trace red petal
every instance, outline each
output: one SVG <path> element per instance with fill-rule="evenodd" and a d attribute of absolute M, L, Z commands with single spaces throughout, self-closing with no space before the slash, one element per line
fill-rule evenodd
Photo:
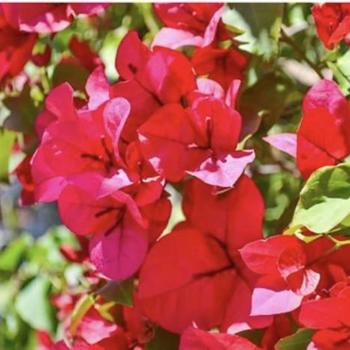
<path fill-rule="evenodd" d="M 167 235 L 158 242 L 150 252 L 140 273 L 139 298 L 140 305 L 147 317 L 172 332 L 181 332 L 193 323 L 206 329 L 219 325 L 222 320 L 228 300 L 232 292 L 235 276 L 232 264 L 227 258 L 225 252 L 217 241 L 197 231 L 186 229 L 188 230 L 175 231 Z"/>
<path fill-rule="evenodd" d="M 60 6 L 55 6 L 55 4 L 43 3 L 33 7 L 33 4 L 27 3 L 19 3 L 17 4 L 2 4 L 5 17 L 10 24 L 22 31 L 44 33 L 48 33 L 60 31 L 67 27 L 70 23 L 71 19 L 67 15 L 67 4 L 60 4 Z"/>
<path fill-rule="evenodd" d="M 78 60 L 80 64 L 90 71 L 92 71 L 97 67 L 103 64 L 101 59 L 97 53 L 92 50 L 88 42 L 88 41 L 79 40 L 77 36 L 75 34 L 70 40 L 69 44 L 69 48 L 72 53 Z"/>
<path fill-rule="evenodd" d="M 305 326 L 309 328 L 317 329 L 332 328 L 340 328 L 345 325 L 349 326 L 350 324 L 349 314 L 343 311 L 345 310 L 349 310 L 350 304 L 350 298 L 328 298 L 320 300 L 305 302 L 302 306 L 299 315 L 299 321 Z"/>
<path fill-rule="evenodd" d="M 300 127 L 297 133 L 297 164 L 304 177 L 308 177 L 312 172 L 322 166 L 328 165 L 332 165 L 344 159 L 350 152 L 350 106 L 338 87 L 334 82 L 327 80 L 322 80 L 313 87 L 306 95 L 303 104 L 303 116 Z M 317 125 L 322 125 L 322 128 L 318 128 Z"/>
<path fill-rule="evenodd" d="M 127 80 L 133 78 L 135 74 L 141 70 L 147 62 L 150 54 L 150 50 L 142 43 L 136 31 L 129 31 L 125 36 L 121 42 L 119 46 L 116 58 L 116 68 L 118 72 L 124 80 Z"/>
<path fill-rule="evenodd" d="M 205 349 L 212 350 L 257 350 L 260 349 L 248 340 L 242 337 L 235 335 L 231 335 L 223 333 L 210 333 L 196 328 L 190 327 L 185 330 L 181 337 L 181 341 L 180 345 L 179 350 L 201 350 Z"/>
<path fill-rule="evenodd" d="M 187 113 L 180 105 L 174 104 L 168 104 L 156 111 L 151 117 L 138 131 L 141 144 L 141 149 L 145 157 L 152 165 L 156 171 L 170 181 L 176 182 L 181 180 L 184 176 L 186 170 L 191 168 L 191 164 L 199 164 L 201 160 L 206 155 L 206 151 L 190 148 L 189 145 L 194 143 L 195 139 L 195 135 Z"/>
<path fill-rule="evenodd" d="M 124 219 L 112 232 L 105 234 L 94 236 L 90 243 L 90 257 L 98 272 L 111 279 L 118 280 L 122 280 L 127 278 L 134 274 L 139 268 L 143 261 L 148 247 L 147 237 L 144 230 L 130 219 Z"/>
<path fill-rule="evenodd" d="M 238 181 L 233 188 L 222 193 L 215 194 L 214 188 L 203 183 L 197 180 L 190 181 L 186 186 L 184 194 L 183 209 L 188 221 L 195 227 L 201 230 L 215 235 L 221 240 L 227 243 L 231 252 L 232 252 L 246 244 L 262 237 L 262 223 L 264 212 L 264 205 L 262 197 L 254 183 L 249 177 L 243 175 Z"/>
<path fill-rule="evenodd" d="M 157 96 L 162 103 L 174 103 L 179 102 L 196 87 L 195 80 L 195 76 L 191 64 L 183 54 L 177 51 L 162 47 L 157 47 L 154 51 L 141 71 L 137 73 L 136 79 L 148 90 Z"/>
<path fill-rule="evenodd" d="M 189 111 L 191 115 L 191 119 L 194 125 L 198 139 L 196 143 L 200 145 L 203 141 L 205 145 L 209 143 L 210 147 L 216 154 L 225 153 L 230 153 L 234 151 L 238 142 L 241 129 L 241 117 L 239 113 L 228 106 L 222 100 L 211 97 L 206 97 L 204 98 L 200 98 L 194 102 Z"/>
<path fill-rule="evenodd" d="M 297 294 L 289 289 L 286 282 L 277 276 L 270 275 L 259 279 L 253 291 L 251 313 L 252 316 L 265 315 L 273 315 L 285 313 L 297 309 L 302 302 L 303 296 Z"/>
<path fill-rule="evenodd" d="M 125 141 L 129 142 L 137 139 L 137 130 L 160 106 L 159 101 L 149 92 L 143 87 L 135 80 L 119 82 L 111 87 L 111 97 L 123 97 L 129 101 L 131 109 L 129 117 L 125 126 L 123 130 L 122 136 Z"/>
<path fill-rule="evenodd" d="M 238 333 L 242 331 L 251 329 L 264 328 L 268 326 L 272 323 L 273 318 L 270 316 L 251 316 L 251 308 L 252 290 L 248 285 L 246 281 L 241 278 L 237 278 L 234 290 L 227 306 L 224 321 L 221 326 L 221 329 L 231 334 Z"/>
<path fill-rule="evenodd" d="M 245 68 L 247 67 L 249 61 L 247 55 L 241 52 L 237 49 L 233 47 L 229 49 L 224 49 L 208 46 L 201 48 L 197 48 L 192 58 L 192 61 L 194 68 L 198 75 L 206 75 L 210 79 L 217 81 L 225 90 L 228 89 L 233 79 L 243 80 Z"/>

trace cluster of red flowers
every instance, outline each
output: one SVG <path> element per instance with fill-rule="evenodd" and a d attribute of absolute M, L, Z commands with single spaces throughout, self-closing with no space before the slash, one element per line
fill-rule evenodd
<path fill-rule="evenodd" d="M 254 149 L 244 149 L 240 142 L 243 119 L 236 107 L 240 85 L 249 57 L 239 51 L 233 37 L 221 20 L 222 4 L 156 4 L 154 10 L 165 27 L 156 35 L 151 49 L 141 42 L 136 31 L 127 32 L 119 47 L 115 64 L 121 79 L 113 85 L 107 82 L 102 67 L 94 69 L 85 86 L 87 101 L 76 98 L 72 87 L 67 82 L 52 90 L 45 100 L 45 108 L 35 121 L 40 144 L 30 161 L 32 183 L 22 202 L 57 202 L 62 222 L 79 237 L 84 248 L 80 253 L 62 246 L 62 253 L 70 260 L 91 265 L 88 275 L 97 290 L 108 279 L 111 284 L 136 276 L 133 307 L 113 305 L 108 313 L 119 317 L 108 319 L 102 316 L 106 298 L 103 293 L 79 320 L 78 324 L 71 322 L 71 312 L 79 296 L 67 294 L 57 296 L 53 301 L 59 311 L 58 317 L 64 324 L 65 335 L 74 350 L 142 349 L 152 338 L 154 324 L 181 336 L 180 350 L 209 349 L 272 349 L 280 338 L 294 333 L 296 326 L 315 330 L 308 349 L 349 349 L 350 319 L 344 311 L 349 305 L 350 247 L 321 236 L 307 243 L 293 235 L 281 234 L 264 239 L 262 232 L 264 201 L 257 187 L 245 170 L 255 158 Z M 276 135 L 265 140 L 296 157 L 296 164 L 305 179 L 322 166 L 339 164 L 350 154 L 350 105 L 333 81 L 322 80 L 308 92 L 304 100 L 302 122 L 296 135 Z M 30 7 L 30 11 L 21 12 L 13 5 L 3 5 L 0 23 L 23 43 L 14 47 L 5 43 L 0 55 L 9 63 L 8 56 L 30 52 L 37 32 L 56 32 L 68 24 L 72 14 L 94 12 L 96 6 L 50 5 Z M 170 233 L 161 236 L 168 224 L 171 211 L 167 183 L 181 190 L 184 221 L 177 224 Z M 62 350 L 70 348 L 64 341 L 54 343 L 45 332 L 38 334 L 42 350 Z M 25 60 L 12 60 L 10 65 L 1 65 L 0 78 L 19 73 Z M 317 23 L 321 38 L 327 35 L 327 48 L 337 43 L 346 31 L 341 23 L 341 33 L 321 34 L 323 24 Z M 254 329 L 264 329 L 258 346 L 240 333 Z M 329 7 L 314 6 L 314 17 L 318 20 Z M 190 58 L 176 48 L 183 46 L 193 46 Z M 312 232 L 303 232 L 307 238 Z"/>
<path fill-rule="evenodd" d="M 315 5 L 313 6 L 312 13 L 315 21 L 316 27 L 318 34 L 324 45 L 328 49 L 333 49 L 337 45 L 343 40 L 348 44 L 350 37 L 349 38 L 350 30 L 350 5 L 347 3 L 328 3 L 330 4 Z"/>
<path fill-rule="evenodd" d="M 106 5 L 98 4 L 77 3 L 69 4 L 53 4 L 45 3 L 33 5 L 33 4 L 5 4 L 0 4 L 0 81 L 4 80 L 9 77 L 13 77 L 19 74 L 22 70 L 25 64 L 30 60 L 39 65 L 46 64 L 50 55 L 50 49 L 47 47 L 44 54 L 36 55 L 32 55 L 33 48 L 38 38 L 38 33 L 55 33 L 64 29 L 70 24 L 74 16 L 81 14 L 88 15 L 92 15 L 97 13 L 103 9 Z"/>

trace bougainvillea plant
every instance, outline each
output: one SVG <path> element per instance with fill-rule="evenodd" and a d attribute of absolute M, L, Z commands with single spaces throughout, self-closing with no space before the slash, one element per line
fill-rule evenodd
<path fill-rule="evenodd" d="M 0 349 L 27 350 L 350 350 L 350 111 L 350 4 L 308 4 L 140 3 L 136 4 L 80 3 L 2 3 L 0 11 Z"/>

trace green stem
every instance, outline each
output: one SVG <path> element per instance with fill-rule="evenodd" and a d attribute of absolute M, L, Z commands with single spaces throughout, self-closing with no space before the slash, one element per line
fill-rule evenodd
<path fill-rule="evenodd" d="M 289 36 L 287 34 L 282 28 L 281 31 L 281 38 L 280 40 L 286 43 L 292 47 L 298 54 L 317 74 L 322 80 L 323 78 L 323 77 L 322 73 L 316 64 L 313 62 L 307 57 L 305 53 L 293 39 Z"/>

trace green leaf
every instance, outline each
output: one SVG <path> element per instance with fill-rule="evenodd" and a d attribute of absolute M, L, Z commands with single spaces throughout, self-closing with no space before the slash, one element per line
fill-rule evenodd
<path fill-rule="evenodd" d="M 313 330 L 307 329 L 300 329 L 294 334 L 286 337 L 279 340 L 275 346 L 275 350 L 306 350 L 308 346 L 311 341 L 311 338 L 314 332 Z"/>
<path fill-rule="evenodd" d="M 31 96 L 30 92 L 30 88 L 27 84 L 18 96 L 12 97 L 7 97 L 4 101 L 5 106 L 9 110 L 10 114 L 4 122 L 4 127 L 15 131 L 27 133 L 33 133 L 34 129 L 34 120 L 38 113 L 38 110 Z"/>
<path fill-rule="evenodd" d="M 159 327 L 160 328 L 156 328 L 154 338 L 146 345 L 145 350 L 177 350 L 179 347 L 179 336 L 169 332 Z"/>
<path fill-rule="evenodd" d="M 339 67 L 338 65 L 332 62 L 327 62 L 328 67 L 330 68 L 340 87 L 342 91 L 345 95 L 347 95 L 350 89 L 350 81 L 349 79 Z"/>
<path fill-rule="evenodd" d="M 75 90 L 84 91 L 86 81 L 90 72 L 81 65 L 67 62 L 65 63 L 59 63 L 55 68 L 52 79 L 53 85 L 54 87 L 66 82 L 70 83 Z"/>
<path fill-rule="evenodd" d="M 45 235 L 36 240 L 35 244 L 29 252 L 28 255 L 28 259 L 32 262 L 34 262 L 40 266 L 47 269 L 52 269 L 63 270 L 63 266 L 66 266 L 66 261 L 60 252 L 60 248 L 61 244 L 66 243 L 70 244 L 75 241 L 69 237 L 73 235 L 64 237 L 58 228 L 54 227 L 47 231 Z"/>
<path fill-rule="evenodd" d="M 19 238 L 11 242 L 9 246 L 7 246 L 5 250 L 0 253 L 0 270 L 5 271 L 13 271 L 17 269 L 20 263 L 21 259 L 24 255 L 30 244 L 31 240 L 29 236 L 25 235 L 21 235 Z"/>
<path fill-rule="evenodd" d="M 254 133 L 258 128 L 261 121 L 263 125 L 264 133 L 278 120 L 285 108 L 288 99 L 292 91 L 292 83 L 284 77 L 276 73 L 269 73 L 264 75 L 253 85 L 243 92 L 239 102 L 239 108 L 245 120 L 243 134 L 246 135 Z"/>
<path fill-rule="evenodd" d="M 134 280 L 130 279 L 122 282 L 112 281 L 108 281 L 102 288 L 97 291 L 97 294 L 101 295 L 106 301 L 112 301 L 122 305 L 129 306 L 133 306 L 133 300 Z"/>
<path fill-rule="evenodd" d="M 350 227 L 348 217 L 350 214 L 350 164 L 345 163 L 332 167 L 324 167 L 318 170 L 309 178 L 301 192 L 298 204 L 295 211 L 291 226 L 292 230 L 298 227 L 305 227 L 316 233 L 329 233 Z"/>
<path fill-rule="evenodd" d="M 37 277 L 28 284 L 25 287 L 19 294 L 16 300 L 15 306 L 18 313 L 22 319 L 35 329 L 46 330 L 50 332 L 53 330 L 53 324 L 52 309 L 49 302 L 49 294 L 51 283 L 46 277 Z"/>
<path fill-rule="evenodd" d="M 234 39 L 241 43 L 240 48 L 249 52 L 260 55 L 266 60 L 269 60 L 278 53 L 278 43 L 281 29 L 284 6 L 283 4 L 274 3 L 239 3 L 235 4 L 232 4 L 232 9 L 224 13 L 223 18 L 224 23 L 235 28 L 237 32 L 243 31 L 243 34 L 236 36 Z"/>
<path fill-rule="evenodd" d="M 13 144 L 14 144 L 15 138 L 15 133 L 9 130 L 1 129 L 0 130 L 0 181 L 8 181 L 9 166 L 9 162 Z"/>
<path fill-rule="evenodd" d="M 254 179 L 263 195 L 265 204 L 264 229 L 264 235 L 265 237 L 276 234 L 278 232 L 282 232 L 287 227 L 291 220 L 298 201 L 301 187 L 301 179 L 288 172 L 284 171 L 282 172 L 278 172 L 271 174 L 259 174 Z"/>
<path fill-rule="evenodd" d="M 17 291 L 17 287 L 12 278 L 4 282 L 0 282 L 0 315 L 4 315 L 6 312 L 10 312 L 9 310 L 12 306 L 13 298 Z"/>

